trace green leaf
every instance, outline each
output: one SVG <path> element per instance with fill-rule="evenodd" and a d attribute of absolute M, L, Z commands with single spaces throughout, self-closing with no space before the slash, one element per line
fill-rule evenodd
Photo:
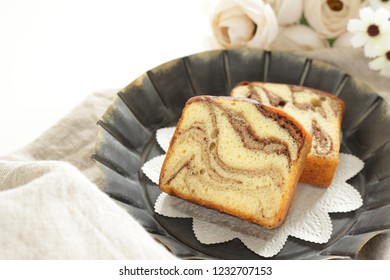
<path fill-rule="evenodd" d="M 331 48 L 336 40 L 336 38 L 332 38 L 334 39 L 328 39 L 328 42 L 330 46 Z"/>
<path fill-rule="evenodd" d="M 309 26 L 309 24 L 305 17 L 303 16 L 302 16 L 299 21 L 300 24 L 304 25 Z"/>

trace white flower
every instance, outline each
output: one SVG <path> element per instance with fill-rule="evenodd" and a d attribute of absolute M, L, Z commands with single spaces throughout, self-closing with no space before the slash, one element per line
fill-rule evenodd
<path fill-rule="evenodd" d="M 304 15 L 308 22 L 310 26 L 320 34 L 326 38 L 330 39 L 335 38 L 345 32 L 348 20 L 356 16 L 357 15 L 362 2 L 361 0 L 326 0 L 328 1 L 320 0 L 304 0 Z"/>
<path fill-rule="evenodd" d="M 368 0 L 368 2 L 369 6 L 375 10 L 376 10 L 380 8 L 384 8 L 390 11 L 390 1 L 388 0 Z"/>
<path fill-rule="evenodd" d="M 239 47 L 246 46 L 260 48 L 268 48 L 270 44 L 275 38 L 277 34 L 278 26 L 277 20 L 274 12 L 270 6 L 262 1 L 256 0 L 222 0 L 217 7 L 212 19 L 212 31 L 219 44 L 224 47 Z"/>
<path fill-rule="evenodd" d="M 292 26 L 281 28 L 279 33 L 277 37 L 271 46 L 272 50 L 285 51 L 308 51 L 318 49 L 326 48 L 329 46 L 327 40 L 320 37 L 314 30 L 309 27 L 305 25 L 292 25 Z"/>
<path fill-rule="evenodd" d="M 360 10 L 360 19 L 351 19 L 348 24 L 348 30 L 354 34 L 351 40 L 352 46 L 356 48 L 364 46 L 364 50 L 365 56 L 370 57 L 374 57 L 383 52 L 383 48 L 389 44 L 390 40 L 390 12 L 382 8 L 381 8 L 374 12 L 371 8 L 367 7 Z"/>
<path fill-rule="evenodd" d="M 389 48 L 381 53 L 379 56 L 369 63 L 369 67 L 374 70 L 379 70 L 381 75 L 382 75 L 386 77 L 390 77 L 390 48 Z"/>
<path fill-rule="evenodd" d="M 303 0 L 265 0 L 265 2 L 270 4 L 276 14 L 279 25 L 287 25 L 292 24 L 298 21 L 301 17 L 303 13 Z"/>

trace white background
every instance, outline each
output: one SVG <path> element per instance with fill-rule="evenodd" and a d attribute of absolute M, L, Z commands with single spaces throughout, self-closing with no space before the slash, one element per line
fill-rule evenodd
<path fill-rule="evenodd" d="M 29 143 L 61 118 L 93 91 L 108 88 L 121 88 L 125 86 L 145 71 L 169 60 L 194 53 L 204 51 L 207 40 L 211 35 L 208 15 L 202 0 L 139 0 L 114 0 L 110 1 L 90 0 L 0 0 L 0 155 L 8 153 Z"/>

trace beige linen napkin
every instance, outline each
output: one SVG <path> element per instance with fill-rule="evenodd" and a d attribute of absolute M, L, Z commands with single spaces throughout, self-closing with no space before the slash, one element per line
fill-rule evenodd
<path fill-rule="evenodd" d="M 100 184 L 99 172 L 91 158 L 94 149 L 97 132 L 96 123 L 110 103 L 117 90 L 106 90 L 93 94 L 58 123 L 29 145 L 17 152 L 0 159 L 0 249 L 0 259 L 174 259 L 175 257 L 156 241 L 125 211 L 115 203 L 96 186 Z"/>
<path fill-rule="evenodd" d="M 0 161 L 2 174 L 0 184 L 13 186 L 14 188 L 3 192 L 0 196 L 1 211 L 0 216 L 0 259 L 173 259 L 172 255 L 152 238 L 139 224 L 102 192 L 76 168 L 68 163 L 57 161 Z"/>
<path fill-rule="evenodd" d="M 100 190 L 101 181 L 98 169 L 90 157 L 94 150 L 97 133 L 97 122 L 114 97 L 117 90 L 104 90 L 92 94 L 81 104 L 55 125 L 30 144 L 16 152 L 0 158 L 0 259 L 169 259 L 174 258 L 163 246 L 158 243 L 128 214 Z M 306 53 L 309 57 L 324 60 L 365 81 L 389 100 L 390 81 L 369 70 L 366 62 L 360 52 L 348 50 L 323 50 Z M 366 259 L 390 259 L 390 235 L 382 235 L 370 241 L 360 253 L 359 258 Z"/>

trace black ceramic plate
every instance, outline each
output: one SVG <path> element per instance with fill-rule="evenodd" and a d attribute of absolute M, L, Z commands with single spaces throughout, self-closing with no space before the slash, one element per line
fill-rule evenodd
<path fill-rule="evenodd" d="M 229 50 L 205 52 L 174 60 L 150 70 L 131 83 L 120 92 L 99 122 L 96 150 L 93 156 L 103 173 L 105 192 L 141 223 L 147 231 L 179 257 L 185 258 L 238 259 L 260 259 L 261 257 L 250 251 L 237 239 L 224 243 L 212 245 L 201 244 L 195 237 L 191 229 L 191 219 L 179 219 L 164 217 L 153 212 L 153 205 L 160 192 L 157 186 L 144 176 L 140 168 L 147 160 L 164 153 L 155 141 L 155 131 L 159 128 L 173 125 L 177 122 L 186 101 L 194 95 L 228 95 L 233 86 L 242 81 L 263 81 L 303 85 L 327 91 L 338 96 L 345 101 L 345 115 L 342 128 L 343 133 L 342 152 L 352 153 L 365 161 L 365 167 L 360 173 L 349 181 L 361 194 L 364 200 L 364 206 L 353 212 L 332 214 L 333 230 L 330 242 L 320 245 L 289 237 L 283 249 L 273 258 L 278 259 L 308 259 L 355 258 L 361 247 L 374 236 L 390 229 L 390 110 L 386 102 L 364 84 L 328 65 L 323 63 L 288 54 L 249 49 Z"/>

